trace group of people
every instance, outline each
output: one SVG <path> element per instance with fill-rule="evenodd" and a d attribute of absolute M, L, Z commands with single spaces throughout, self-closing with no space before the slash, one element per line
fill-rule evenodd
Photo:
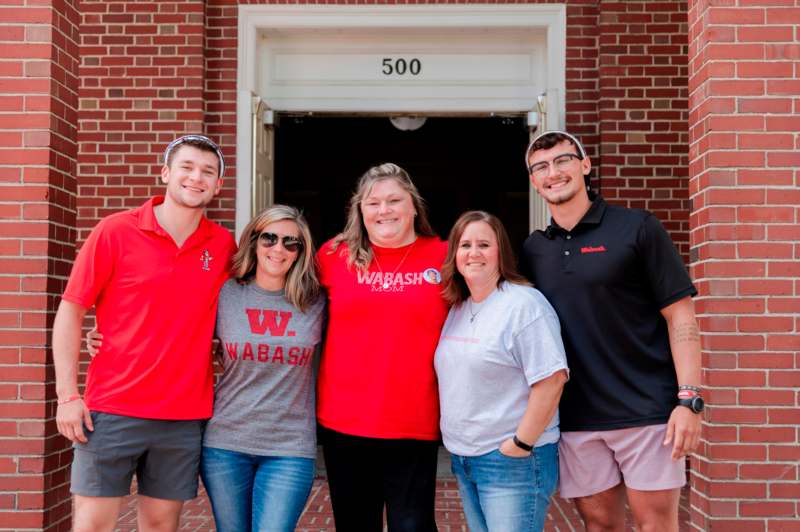
<path fill-rule="evenodd" d="M 102 220 L 81 247 L 52 327 L 60 433 L 75 443 L 71 482 L 75 530 L 112 530 L 135 472 L 137 479 L 141 530 L 177 530 L 183 501 L 196 496 L 200 472 L 219 531 L 293 531 L 306 503 L 314 479 L 317 434 L 321 440 L 337 531 L 382 531 L 384 515 L 390 532 L 435 532 L 434 502 L 439 441 L 448 449 L 470 530 L 512 532 L 542 529 L 552 493 L 574 499 L 588 530 L 622 530 L 626 494 L 638 526 L 650 530 L 677 530 L 678 492 L 685 482 L 684 457 L 698 445 L 701 412 L 699 338 L 691 300 L 695 290 L 667 233 L 652 214 L 608 205 L 587 188 L 591 163 L 578 139 L 565 132 L 546 132 L 532 141 L 524 155 L 532 184 L 551 209 L 551 226 L 530 236 L 522 248 L 519 270 L 503 223 L 493 214 L 469 210 L 456 221 L 445 243 L 433 233 L 420 193 L 404 170 L 390 162 L 371 168 L 358 180 L 343 231 L 316 251 L 305 217 L 295 207 L 275 205 L 258 214 L 243 230 L 237 248 L 229 232 L 204 217 L 204 207 L 219 193 L 225 168 L 222 152 L 212 140 L 198 134 L 179 137 L 166 148 L 161 176 L 166 195 Z M 77 387 L 82 318 L 95 306 L 98 329 L 89 342 L 92 359 L 83 396 Z M 220 374 L 215 388 L 211 339 L 217 338 Z"/>

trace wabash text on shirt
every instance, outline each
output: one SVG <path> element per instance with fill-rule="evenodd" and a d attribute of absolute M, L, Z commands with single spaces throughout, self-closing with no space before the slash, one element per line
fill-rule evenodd
<path fill-rule="evenodd" d="M 423 271 L 413 272 L 394 272 L 357 271 L 357 283 L 363 285 L 370 285 L 373 292 L 382 292 L 386 291 L 395 292 L 403 292 L 406 286 L 422 285 L 423 281 L 435 285 L 441 283 L 441 274 L 436 268 L 428 268 Z"/>
<path fill-rule="evenodd" d="M 227 357 L 232 360 L 237 360 L 297 366 L 304 366 L 313 358 L 314 347 L 277 345 L 267 342 L 256 342 L 225 342 L 224 347 Z M 290 311 L 250 308 L 246 308 L 245 311 L 251 333 L 268 338 L 278 337 L 283 338 L 296 336 L 296 331 L 289 329 L 289 325 L 293 315 Z M 286 340 L 281 340 L 279 344 L 285 344 Z"/>

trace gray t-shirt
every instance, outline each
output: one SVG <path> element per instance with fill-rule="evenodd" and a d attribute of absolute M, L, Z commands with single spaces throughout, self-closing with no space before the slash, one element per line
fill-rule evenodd
<path fill-rule="evenodd" d="M 205 446 L 258 455 L 270 455 L 314 458 L 316 453 L 314 357 L 321 339 L 326 299 L 322 295 L 304 314 L 285 299 L 283 291 L 271 292 L 261 289 L 253 282 L 243 286 L 231 279 L 221 289 L 216 324 L 216 334 L 222 345 L 223 372 L 216 388 L 213 416 L 207 426 L 204 437 Z"/>
<path fill-rule="evenodd" d="M 466 302 L 451 308 L 443 328 L 435 356 L 435 366 L 438 378 L 441 414 L 440 425 L 445 447 L 452 453 L 463 456 L 478 456 L 497 449 L 502 442 L 513 435 L 526 409 L 532 385 L 567 366 L 557 315 L 542 294 L 533 288 L 505 282 L 480 304 Z M 559 437 L 557 412 L 534 446 L 557 442 Z"/>

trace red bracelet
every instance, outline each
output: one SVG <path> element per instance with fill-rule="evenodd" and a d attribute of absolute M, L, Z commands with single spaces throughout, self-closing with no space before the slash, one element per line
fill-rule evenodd
<path fill-rule="evenodd" d="M 81 396 L 78 394 L 70 396 L 68 398 L 64 399 L 58 399 L 57 403 L 59 406 L 76 400 L 81 399 Z"/>
<path fill-rule="evenodd" d="M 681 399 L 691 398 L 696 396 L 700 394 L 692 390 L 688 390 L 684 389 L 685 390 L 680 390 L 677 395 L 678 398 Z"/>

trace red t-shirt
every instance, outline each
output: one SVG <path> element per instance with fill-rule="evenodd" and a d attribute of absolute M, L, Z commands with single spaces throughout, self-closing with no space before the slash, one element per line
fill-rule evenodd
<path fill-rule="evenodd" d="M 376 256 L 366 273 L 354 268 L 348 270 L 344 243 L 332 254 L 330 241 L 318 251 L 322 284 L 329 296 L 329 321 L 318 381 L 318 420 L 324 427 L 351 435 L 377 438 L 434 440 L 439 438 L 438 390 L 433 363 L 434 354 L 448 308 L 441 294 L 441 268 L 447 252 L 447 244 L 435 238 L 420 237 L 410 247 L 388 248 L 373 247 Z"/>
<path fill-rule="evenodd" d="M 97 323 L 104 340 L 100 353 L 92 360 L 88 371 L 85 400 L 90 410 L 135 417 L 157 419 L 202 419 L 211 417 L 213 404 L 213 371 L 210 353 L 219 290 L 229 275 L 231 255 L 235 250 L 235 243 L 229 231 L 203 217 L 197 229 L 179 250 L 172 238 L 158 225 L 153 209 L 164 198 L 153 198 L 141 207 L 109 216 L 96 226 L 78 254 L 63 298 L 88 309 L 95 304 Z"/>

